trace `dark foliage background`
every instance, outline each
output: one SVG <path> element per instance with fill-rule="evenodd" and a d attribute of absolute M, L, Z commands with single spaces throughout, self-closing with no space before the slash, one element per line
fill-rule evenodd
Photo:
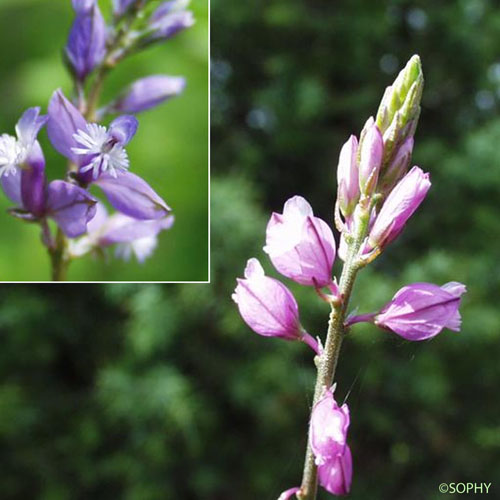
<path fill-rule="evenodd" d="M 460 333 L 446 331 L 430 342 L 410 343 L 370 327 L 358 327 L 344 344 L 337 375 L 339 398 L 348 397 L 352 418 L 349 441 L 354 454 L 354 478 L 351 499 L 442 499 L 437 486 L 443 482 L 492 482 L 490 497 L 498 496 L 500 463 L 499 388 L 500 372 L 500 270 L 499 266 L 500 122 L 498 115 L 500 16 L 497 1 L 429 2 L 309 1 L 235 2 L 212 0 L 212 284 L 171 286 L 114 284 L 102 287 L 24 286 L 0 288 L 0 464 L 1 498 L 88 499 L 275 500 L 281 491 L 299 483 L 314 373 L 310 352 L 302 345 L 257 337 L 242 322 L 229 297 L 248 257 L 258 256 L 275 277 L 262 251 L 266 218 L 292 194 L 301 193 L 311 201 L 318 215 L 330 220 L 335 191 L 334 178 L 338 152 L 344 140 L 375 112 L 384 88 L 412 53 L 421 54 L 426 78 L 422 115 L 416 139 L 415 162 L 431 173 L 434 188 L 403 234 L 372 267 L 361 274 L 353 303 L 364 311 L 375 310 L 406 282 L 462 280 L 469 288 L 462 307 L 463 327 Z M 299 300 L 303 323 L 312 332 L 323 335 L 329 311 L 310 290 L 288 283 Z"/>

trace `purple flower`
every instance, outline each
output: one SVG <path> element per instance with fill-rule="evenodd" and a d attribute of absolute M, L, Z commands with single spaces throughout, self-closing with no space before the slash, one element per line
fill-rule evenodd
<path fill-rule="evenodd" d="M 38 220 L 48 217 L 54 219 L 68 237 L 77 236 L 85 232 L 87 222 L 94 216 L 96 200 L 85 190 L 64 181 L 54 181 L 47 185 L 45 174 L 45 161 L 43 152 L 37 140 L 38 133 L 47 121 L 47 117 L 39 115 L 40 108 L 29 108 L 23 115 L 16 126 L 16 132 L 17 138 L 4 134 L 0 138 L 0 177 L 5 194 L 19 207 L 13 214 L 26 219 Z"/>
<path fill-rule="evenodd" d="M 70 32 L 66 48 L 66 55 L 69 63 L 72 69 L 79 80 L 83 81 L 92 70 L 103 61 L 106 51 L 106 46 L 107 30 L 105 22 L 96 0 L 73 0 L 73 4 L 76 14 L 76 18 Z"/>
<path fill-rule="evenodd" d="M 409 218 L 419 206 L 425 197 L 431 185 L 428 173 L 424 173 L 419 167 L 414 166 L 396 186 L 391 192 L 385 201 L 374 223 L 369 235 L 368 243 L 372 248 L 379 247 L 384 247 L 396 238 L 400 234 Z"/>
<path fill-rule="evenodd" d="M 454 331 L 460 331 L 461 317 L 459 311 L 461 296 L 466 292 L 466 288 L 463 284 L 456 282 L 451 282 L 440 287 L 430 283 L 415 283 L 407 286 L 398 291 L 393 298 L 378 314 L 374 315 L 374 323 L 381 327 L 389 329 L 408 340 L 417 341 L 431 338 L 441 332 L 444 327 Z"/>
<path fill-rule="evenodd" d="M 259 335 L 279 337 L 288 340 L 302 340 L 307 343 L 317 352 L 318 350 L 316 341 L 303 330 L 300 324 L 297 302 L 288 288 L 278 281 L 265 275 L 262 267 L 257 259 L 253 258 L 247 261 L 244 279 L 237 279 L 238 284 L 232 297 L 238 306 L 239 311 L 246 324 Z"/>
<path fill-rule="evenodd" d="M 48 111 L 49 119 L 47 126 L 49 138 L 55 149 L 79 166 L 79 177 L 82 182 L 88 183 L 105 173 L 115 177 L 121 172 L 125 172 L 129 167 L 129 161 L 128 156 L 124 148 L 136 133 L 138 122 L 134 116 L 126 115 L 118 117 L 110 124 L 109 128 L 93 123 L 88 123 L 80 112 L 63 94 L 61 90 L 57 90 L 53 95 L 49 103 Z"/>
<path fill-rule="evenodd" d="M 171 228 L 174 222 L 174 217 L 170 215 L 160 219 L 147 221 L 134 219 L 119 213 L 109 216 L 104 206 L 98 203 L 96 215 L 88 225 L 88 234 L 72 244 L 70 251 L 73 256 L 80 256 L 97 249 L 116 245 L 116 255 L 127 261 L 133 254 L 141 264 L 152 254 L 157 245 L 157 239 L 160 232 Z"/>
<path fill-rule="evenodd" d="M 357 139 L 353 134 L 343 146 L 341 150 L 339 160 L 337 172 L 338 194 L 337 196 L 340 209 L 345 217 L 349 216 L 353 213 L 355 205 L 357 204 L 360 194 L 357 159 L 358 145 Z"/>
<path fill-rule="evenodd" d="M 263 249 L 269 256 L 276 269 L 285 276 L 301 284 L 321 287 L 330 285 L 332 281 L 331 273 L 335 255 L 335 243 L 333 234 L 328 224 L 319 218 L 313 216 L 312 208 L 306 200 L 299 196 L 294 196 L 284 204 L 283 214 L 273 213 L 267 227 L 266 234 L 266 245 Z"/>
<path fill-rule="evenodd" d="M 366 195 L 371 195 L 376 187 L 384 153 L 384 144 L 382 136 L 372 117 L 365 123 L 360 142 L 359 182 L 361 192 Z"/>
<path fill-rule="evenodd" d="M 79 173 L 84 174 L 87 172 L 92 172 L 92 179 L 95 180 L 102 174 L 108 174 L 112 177 L 116 178 L 119 173 L 128 171 L 129 165 L 129 161 L 128 156 L 124 148 L 135 134 L 138 126 L 137 118 L 128 115 L 124 116 L 120 116 L 111 123 L 108 130 L 104 126 L 93 123 L 86 125 L 85 129 L 80 129 L 72 135 L 78 146 L 71 148 L 73 153 L 89 160 L 81 162 L 84 164 L 80 166 Z"/>
<path fill-rule="evenodd" d="M 322 398 L 314 407 L 312 411 L 310 423 L 310 440 L 312 449 L 315 456 L 315 461 L 317 465 L 322 465 L 338 456 L 343 454 L 346 446 L 347 433 L 350 421 L 348 405 L 344 404 L 340 408 L 334 398 L 332 390 L 327 390 Z"/>
<path fill-rule="evenodd" d="M 39 115 L 41 108 L 29 108 L 22 116 L 16 126 L 16 137 L 4 134 L 0 138 L 0 177 L 2 177 L 2 185 L 8 197 L 32 215 L 38 216 L 42 214 L 45 204 L 45 159 L 37 138 L 38 133 L 47 121 L 47 117 Z"/>
<path fill-rule="evenodd" d="M 167 39 L 182 31 L 195 23 L 192 11 L 185 10 L 189 2 L 185 0 L 173 0 L 162 3 L 153 13 L 149 21 L 149 34 L 145 41 L 146 44 L 158 40 Z"/>
<path fill-rule="evenodd" d="M 164 101 L 181 93 L 185 87 L 185 79 L 181 77 L 174 77 L 163 75 L 156 75 L 140 79 L 133 83 L 117 100 L 110 104 L 108 110 L 112 112 L 137 113 L 155 107 Z"/>
<path fill-rule="evenodd" d="M 349 493 L 352 479 L 352 455 L 349 446 L 346 444 L 343 454 L 335 457 L 318 467 L 319 484 L 330 493 L 336 495 L 345 495 Z"/>
<path fill-rule="evenodd" d="M 33 154 L 38 133 L 47 121 L 47 116 L 40 116 L 40 108 L 36 107 L 27 109 L 16 125 L 16 137 L 5 134 L 0 135 L 0 178 L 14 174 L 26 164 L 31 154 L 39 155 L 40 151 L 38 146 Z"/>
<path fill-rule="evenodd" d="M 136 132 L 138 123 L 135 117 L 126 115 L 116 118 L 107 129 L 100 125 L 87 123 L 79 111 L 64 96 L 59 89 L 54 94 L 49 104 L 49 119 L 47 127 L 49 137 L 55 149 L 72 161 L 78 166 L 78 180 L 83 184 L 93 183 L 101 188 L 114 208 L 131 217 L 138 219 L 159 219 L 169 214 L 172 210 L 159 195 L 141 178 L 127 171 L 130 162 L 124 147 L 132 138 Z"/>

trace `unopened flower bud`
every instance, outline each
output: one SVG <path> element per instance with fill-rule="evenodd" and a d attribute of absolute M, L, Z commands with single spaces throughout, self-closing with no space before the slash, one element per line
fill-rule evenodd
<path fill-rule="evenodd" d="M 415 283 L 407 286 L 398 291 L 393 298 L 374 318 L 374 323 L 380 327 L 389 329 L 408 340 L 417 341 L 428 339 L 440 333 L 444 327 L 454 331 L 460 331 L 461 321 L 459 310 L 461 297 L 466 291 L 466 287 L 462 283 L 452 282 L 440 287 L 430 283 Z"/>
<path fill-rule="evenodd" d="M 418 117 L 420 103 L 423 87 L 423 76 L 420 58 L 414 54 L 399 74 L 392 85 L 387 87 L 377 112 L 376 123 L 383 134 L 388 129 L 394 118 L 398 110 L 404 110 L 403 117 L 403 126 L 413 119 Z"/>
<path fill-rule="evenodd" d="M 67 60 L 72 71 L 79 80 L 83 81 L 94 68 L 101 63 L 105 56 L 106 50 L 107 27 L 96 0 L 73 0 L 73 6 L 76 12 L 76 17 L 70 32 L 66 48 L 66 54 Z"/>
<path fill-rule="evenodd" d="M 369 124 L 360 142 L 359 177 L 359 185 L 362 194 L 369 196 L 373 193 L 376 187 L 384 153 L 384 145 L 382 136 L 376 124 Z"/>
<path fill-rule="evenodd" d="M 376 122 L 384 138 L 384 165 L 388 164 L 397 152 L 398 146 L 407 138 L 413 136 L 418 120 L 420 112 L 420 104 L 424 80 L 419 56 L 414 55 L 399 74 L 393 84 L 386 89 L 377 113 Z"/>
<path fill-rule="evenodd" d="M 388 194 L 400 179 L 407 173 L 411 160 L 414 143 L 413 137 L 408 137 L 399 148 L 387 167 L 384 171 L 379 182 L 378 192 L 382 193 L 384 196 Z"/>
<path fill-rule="evenodd" d="M 294 196 L 284 204 L 283 214 L 273 213 L 267 227 L 266 234 L 266 245 L 263 249 L 269 256 L 276 269 L 285 276 L 303 285 L 323 287 L 332 284 L 331 274 L 336 250 L 334 236 L 328 224 L 314 215 L 311 207 L 305 199 L 299 196 Z"/>
<path fill-rule="evenodd" d="M 239 311 L 246 324 L 258 334 L 264 336 L 278 337 L 288 340 L 302 340 L 318 352 L 317 342 L 308 334 L 302 328 L 299 321 L 299 315 L 297 302 L 288 288 L 277 280 L 266 276 L 262 267 L 257 259 L 253 258 L 246 263 L 245 278 L 237 280 L 238 284 L 232 297 L 238 306 Z"/>
<path fill-rule="evenodd" d="M 340 153 L 339 161 L 337 171 L 337 176 L 338 192 L 337 197 L 340 209 L 344 217 L 348 217 L 352 214 L 360 196 L 357 159 L 358 147 L 358 140 L 353 134 L 343 146 Z"/>
<path fill-rule="evenodd" d="M 368 242 L 372 248 L 385 246 L 395 239 L 402 231 L 407 221 L 419 206 L 425 197 L 431 185 L 428 173 L 424 173 L 419 167 L 414 166 L 399 182 L 386 199 L 376 219 L 370 232 Z"/>
<path fill-rule="evenodd" d="M 345 404 L 340 407 L 335 400 L 332 390 L 327 390 L 322 398 L 314 407 L 311 414 L 310 427 L 310 439 L 312 450 L 315 456 L 315 461 L 317 465 L 322 465 L 338 456 L 343 454 L 346 446 L 347 433 L 350 421 L 348 406 Z"/>
<path fill-rule="evenodd" d="M 174 77 L 163 75 L 155 75 L 138 80 L 131 85 L 118 99 L 108 106 L 107 110 L 118 113 L 137 113 L 154 107 L 172 97 L 179 95 L 185 89 L 185 79 L 181 77 Z"/>
<path fill-rule="evenodd" d="M 161 4 L 153 13 L 150 19 L 148 28 L 140 42 L 140 45 L 146 46 L 157 41 L 168 39 L 180 32 L 194 25 L 195 21 L 192 11 L 186 10 L 189 0 L 171 0 Z"/>

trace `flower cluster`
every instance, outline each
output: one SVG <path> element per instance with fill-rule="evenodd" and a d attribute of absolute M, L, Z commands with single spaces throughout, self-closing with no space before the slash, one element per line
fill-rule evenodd
<path fill-rule="evenodd" d="M 107 25 L 96 0 L 72 0 L 75 17 L 64 52 L 66 62 L 75 84 L 74 98 L 69 99 L 60 88 L 54 92 L 49 102 L 47 115 L 41 115 L 38 107 L 27 109 L 15 127 L 16 136 L 6 134 L 0 135 L 0 183 L 6 195 L 15 205 L 9 212 L 20 219 L 40 224 L 42 231 L 42 241 L 57 264 L 66 263 L 89 252 L 100 253 L 110 245 L 116 244 L 117 255 L 128 259 L 132 253 L 142 262 L 155 249 L 158 232 L 172 227 L 173 219 L 170 207 L 145 180 L 131 172 L 131 162 L 125 149 L 138 130 L 138 120 L 132 115 L 156 106 L 183 92 L 185 79 L 177 76 L 151 75 L 134 82 L 110 103 L 98 109 L 99 95 L 105 76 L 126 56 L 154 43 L 169 39 L 194 23 L 193 15 L 186 7 L 188 2 L 181 0 L 165 1 L 155 8 L 149 0 L 113 0 L 113 20 Z M 48 182 L 45 173 L 45 158 L 37 137 L 44 127 L 55 150 L 68 160 L 68 169 L 63 179 Z M 93 186 L 99 188 L 117 213 L 109 216 L 105 208 L 89 191 Z M 97 122 L 112 114 L 119 115 L 106 126 Z M 48 219 L 57 223 L 58 236 L 52 234 Z"/>
<path fill-rule="evenodd" d="M 431 185 L 428 174 L 417 166 L 410 167 L 416 127 L 420 111 L 423 78 L 419 57 L 413 56 L 398 76 L 393 85 L 387 88 L 376 116 L 368 119 L 359 137 L 352 135 L 342 147 L 337 168 L 337 198 L 335 206 L 335 222 L 340 235 L 338 253 L 332 230 L 326 222 L 314 216 L 312 208 L 304 198 L 295 196 L 286 202 L 282 214 L 273 213 L 267 225 L 265 251 L 278 272 L 297 283 L 314 288 L 318 295 L 332 306 L 328 333 L 324 346 L 304 330 L 299 321 L 298 306 L 290 290 L 277 280 L 266 276 L 258 261 L 254 258 L 248 261 L 244 279 L 239 279 L 233 297 L 244 320 L 257 334 L 307 342 L 317 355 L 319 383 L 310 420 L 309 441 L 321 485 L 332 494 L 341 495 L 349 492 L 352 473 L 352 456 L 345 440 L 349 423 L 349 412 L 346 405 L 339 407 L 330 390 L 334 359 L 338 354 L 341 339 L 354 323 L 365 321 L 412 341 L 432 338 L 446 328 L 458 332 L 461 321 L 459 309 L 461 297 L 466 290 L 464 285 L 454 282 L 441 286 L 428 283 L 416 283 L 403 287 L 380 312 L 346 317 L 347 307 L 356 273 L 375 259 L 401 234 L 408 221 L 424 200 Z M 305 478 L 302 486 L 285 491 L 280 498 L 313 498 L 307 490 L 312 487 Z M 344 261 L 343 270 L 339 280 L 331 275 L 336 255 Z M 336 334 L 340 340 L 331 341 Z"/>

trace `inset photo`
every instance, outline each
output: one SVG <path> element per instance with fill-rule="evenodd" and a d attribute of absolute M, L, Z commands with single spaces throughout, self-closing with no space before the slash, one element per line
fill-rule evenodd
<path fill-rule="evenodd" d="M 208 3 L 203 0 L 150 1 L 146 0 L 28 0 L 22 1 L 0 0 L 0 42 L 4 48 L 0 66 L 0 219 L 3 230 L 0 239 L 0 282 L 70 281 L 75 282 L 207 282 L 209 278 L 209 50 Z"/>

